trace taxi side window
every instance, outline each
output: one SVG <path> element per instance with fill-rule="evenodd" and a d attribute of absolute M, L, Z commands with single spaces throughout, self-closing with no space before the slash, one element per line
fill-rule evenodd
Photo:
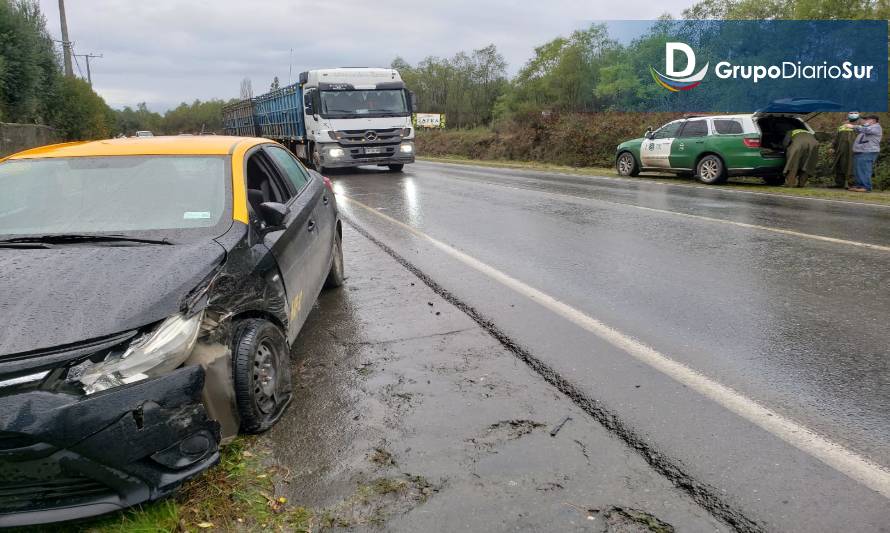
<path fill-rule="evenodd" d="M 674 122 L 665 125 L 659 129 L 655 132 L 652 138 L 655 139 L 660 139 L 671 138 L 675 137 L 679 129 L 683 122 Z"/>
<path fill-rule="evenodd" d="M 272 157 L 282 170 L 287 178 L 293 186 L 294 190 L 298 192 L 307 184 L 310 178 L 308 173 L 297 160 L 293 155 L 283 148 L 276 146 L 269 146 L 264 149 Z"/>
<path fill-rule="evenodd" d="M 705 120 L 687 121 L 679 137 L 686 138 L 703 137 L 708 135 L 708 126 Z"/>
<path fill-rule="evenodd" d="M 283 182 L 272 160 L 263 151 L 257 151 L 248 158 L 246 168 L 247 200 L 257 218 L 261 219 L 259 205 L 266 202 L 287 203 L 293 195 L 286 183 Z"/>

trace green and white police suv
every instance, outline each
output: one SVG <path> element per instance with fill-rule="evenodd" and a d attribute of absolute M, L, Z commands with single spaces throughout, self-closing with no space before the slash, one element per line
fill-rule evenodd
<path fill-rule="evenodd" d="M 659 171 L 693 175 L 704 184 L 715 184 L 723 182 L 731 175 L 761 176 L 769 184 L 781 183 L 785 157 L 783 142 L 786 132 L 793 129 L 811 130 L 806 121 L 817 113 L 778 113 L 758 112 L 749 114 L 687 117 L 669 122 L 656 130 L 648 130 L 644 137 L 624 142 L 617 146 L 616 167 L 621 176 L 636 176 L 642 171 Z"/>

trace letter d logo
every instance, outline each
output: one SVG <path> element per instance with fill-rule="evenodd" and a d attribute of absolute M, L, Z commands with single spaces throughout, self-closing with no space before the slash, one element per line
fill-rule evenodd
<path fill-rule="evenodd" d="M 675 42 L 666 42 L 665 71 L 668 76 L 675 77 L 686 77 L 693 73 L 696 61 L 695 54 L 691 47 L 685 43 Z M 681 52 L 685 54 L 687 59 L 687 66 L 681 71 L 675 70 L 674 61 L 676 52 Z"/>
<path fill-rule="evenodd" d="M 667 42 L 665 46 L 665 69 L 667 75 L 660 73 L 650 65 L 650 72 L 657 83 L 672 92 L 689 90 L 699 85 L 706 74 L 709 64 L 708 62 L 698 73 L 691 75 L 694 71 L 696 64 L 695 53 L 689 45 L 679 42 Z M 686 55 L 687 62 L 686 67 L 680 71 L 675 70 L 675 61 L 676 52 L 681 52 Z"/>

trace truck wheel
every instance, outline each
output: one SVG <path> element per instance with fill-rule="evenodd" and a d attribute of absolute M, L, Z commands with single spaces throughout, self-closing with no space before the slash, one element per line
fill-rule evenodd
<path fill-rule="evenodd" d="M 280 328 L 271 322 L 263 319 L 249 319 L 238 323 L 235 329 L 233 348 L 233 377 L 237 408 L 240 416 L 240 428 L 242 432 L 254 434 L 266 431 L 279 419 L 291 401 L 292 395 L 288 345 L 284 335 Z"/>
<path fill-rule="evenodd" d="M 619 154 L 619 155 L 616 161 L 616 168 L 619 175 L 624 176 L 630 176 L 634 177 L 639 175 L 640 170 L 635 158 L 632 153 L 626 151 Z"/>
<path fill-rule="evenodd" d="M 723 162 L 717 155 L 707 155 L 700 160 L 696 166 L 696 176 L 699 181 L 705 184 L 715 184 L 724 182 L 726 179 L 726 174 Z"/>
<path fill-rule="evenodd" d="M 400 172 L 404 169 L 404 164 L 391 164 L 389 165 L 388 166 L 389 170 L 393 172 Z"/>
<path fill-rule="evenodd" d="M 324 289 L 330 289 L 340 287 L 343 285 L 345 279 L 344 272 L 344 267 L 342 249 L 342 237 L 338 231 L 335 236 L 333 247 L 333 258 L 330 270 L 324 285 Z"/>

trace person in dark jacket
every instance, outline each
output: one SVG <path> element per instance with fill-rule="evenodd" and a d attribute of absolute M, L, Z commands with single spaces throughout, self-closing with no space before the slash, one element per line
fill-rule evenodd
<path fill-rule="evenodd" d="M 874 168 L 880 149 L 880 144 L 882 137 L 882 129 L 877 115 L 862 116 L 862 124 L 853 127 L 857 135 L 853 145 L 854 171 L 856 182 L 855 186 L 848 189 L 855 192 L 870 192 L 872 188 L 872 176 Z"/>
<path fill-rule="evenodd" d="M 853 186 L 854 182 L 853 171 L 853 146 L 856 134 L 853 128 L 858 123 L 860 118 L 859 113 L 855 112 L 848 113 L 848 121 L 838 127 L 832 146 L 834 153 L 834 157 L 832 165 L 835 179 L 835 184 L 833 188 L 847 188 Z"/>
<path fill-rule="evenodd" d="M 809 177 L 815 174 L 818 161 L 818 142 L 812 132 L 804 129 L 794 129 L 787 132 L 783 142 L 786 152 L 786 163 L 784 168 L 785 182 L 785 187 L 804 187 Z"/>

